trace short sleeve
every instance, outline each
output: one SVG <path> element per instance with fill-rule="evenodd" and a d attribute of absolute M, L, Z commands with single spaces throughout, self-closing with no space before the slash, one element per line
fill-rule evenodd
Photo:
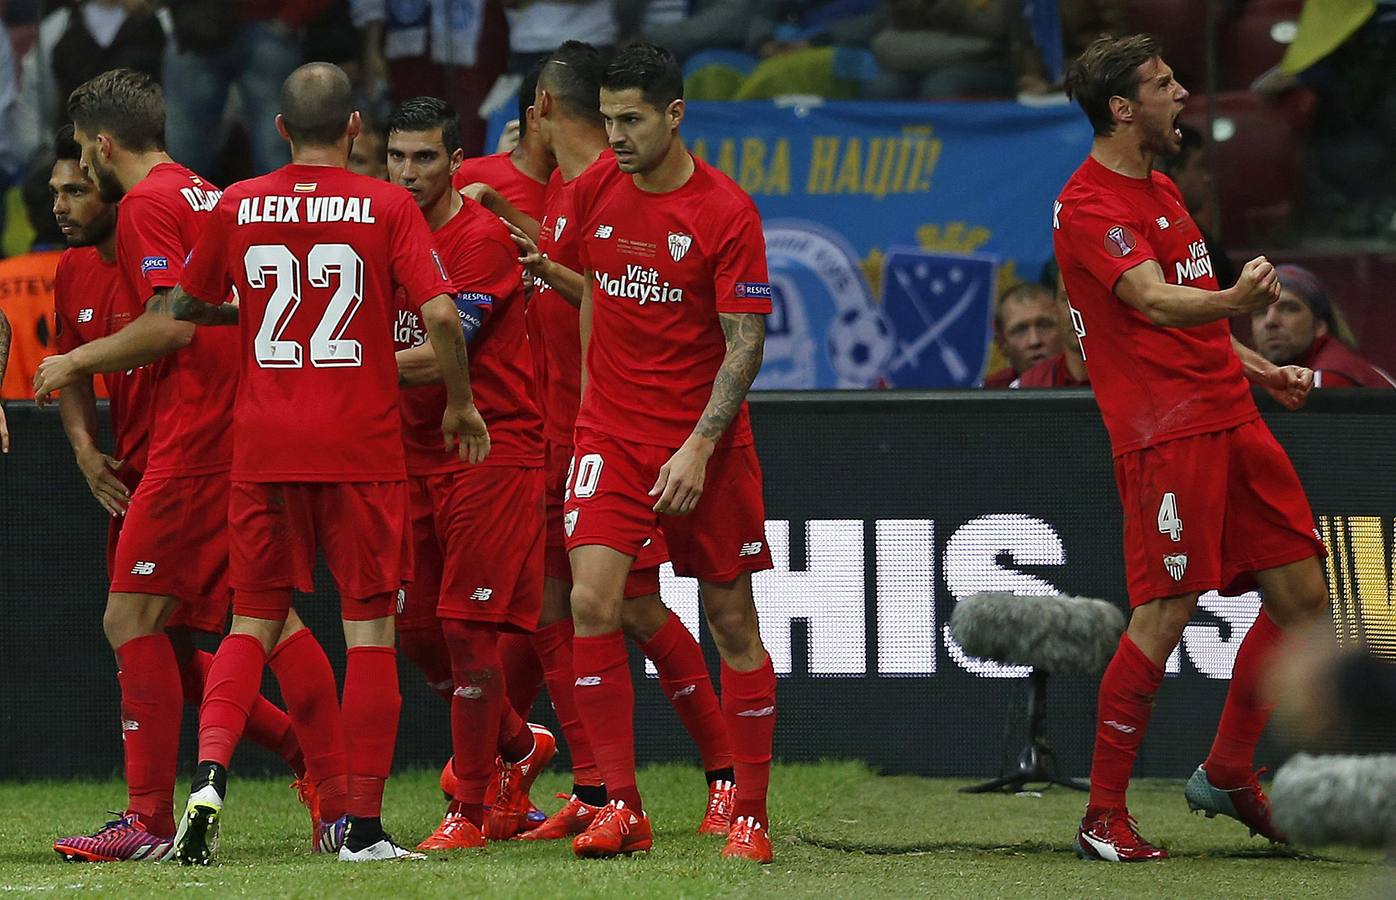
<path fill-rule="evenodd" d="M 163 203 L 151 196 L 142 195 L 122 201 L 118 223 L 118 262 L 123 276 L 137 293 L 142 304 L 159 290 L 172 287 L 180 281 L 186 253 L 183 243 L 179 218 L 169 203 Z"/>
<path fill-rule="evenodd" d="M 772 290 L 769 281 L 764 236 L 759 215 L 754 207 L 749 204 L 743 206 L 724 228 L 723 237 L 718 247 L 714 264 L 714 286 L 717 312 L 722 313 L 742 313 L 769 314 L 772 310 Z"/>
<path fill-rule="evenodd" d="M 393 283 L 396 288 L 401 288 L 408 308 L 418 309 L 437 296 L 453 293 L 453 283 L 435 246 L 426 220 L 404 193 L 392 207 L 393 221 L 389 236 L 391 242 L 388 252 Z"/>
<path fill-rule="evenodd" d="M 54 344 L 56 353 L 69 353 L 80 344 L 68 306 L 74 292 L 70 283 L 69 253 L 65 252 L 59 261 L 54 274 Z"/>
<path fill-rule="evenodd" d="M 522 276 L 517 257 L 499 242 L 491 239 L 480 238 L 466 243 L 457 257 L 451 260 L 450 273 L 457 292 L 486 295 L 493 300 L 496 309 L 511 296 L 522 283 Z"/>
<path fill-rule="evenodd" d="M 1144 262 L 1158 259 L 1157 253 L 1144 237 L 1141 228 L 1130 216 L 1115 212 L 1101 205 L 1092 203 L 1079 206 L 1074 210 L 1068 210 L 1062 225 L 1062 236 L 1076 260 L 1111 293 L 1123 273 Z"/>
<path fill-rule="evenodd" d="M 227 299 L 232 283 L 227 257 L 229 246 L 226 217 L 234 201 L 225 196 L 207 219 L 205 227 L 183 270 L 180 284 L 185 293 L 196 299 L 211 305 L 220 305 Z"/>

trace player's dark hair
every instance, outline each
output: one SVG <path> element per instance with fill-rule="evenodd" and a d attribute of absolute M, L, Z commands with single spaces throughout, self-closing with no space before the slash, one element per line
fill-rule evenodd
<path fill-rule="evenodd" d="M 440 129 L 443 143 L 448 156 L 463 147 L 457 114 L 453 107 L 445 101 L 434 97 L 422 96 L 406 100 L 394 110 L 388 121 L 388 132 L 420 132 Z"/>
<path fill-rule="evenodd" d="M 1001 331 L 1003 327 L 1003 310 L 1007 303 L 1031 299 L 1035 296 L 1041 296 L 1050 302 L 1055 299 L 1055 285 L 1050 289 L 1036 282 L 1022 281 L 1009 287 L 1000 294 L 994 306 L 994 319 L 996 327 Z"/>
<path fill-rule="evenodd" d="M 284 126 L 293 143 L 300 146 L 327 147 L 336 145 L 346 134 L 349 120 L 355 110 L 351 82 L 342 69 L 330 63 L 312 62 L 299 67 L 283 82 L 280 99 L 280 112 Z"/>
<path fill-rule="evenodd" d="M 1071 63 L 1066 74 L 1065 85 L 1067 94 L 1079 104 L 1087 116 L 1097 136 L 1107 136 L 1113 133 L 1115 125 L 1109 102 L 1112 97 L 1118 96 L 1137 101 L 1140 83 L 1139 66 L 1161 55 L 1158 42 L 1148 34 L 1135 34 L 1123 37 L 1102 36 L 1091 43 L 1083 53 Z"/>
<path fill-rule="evenodd" d="M 683 77 L 677 61 L 669 50 L 650 43 L 636 43 L 619 50 L 607 66 L 601 80 L 601 88 L 611 92 L 617 92 L 630 89 L 640 89 L 645 102 L 662 111 L 674 101 L 684 97 Z"/>
<path fill-rule="evenodd" d="M 81 148 L 75 138 L 75 130 L 73 124 L 65 124 L 55 133 L 54 142 L 54 153 L 56 160 L 81 162 Z"/>
<path fill-rule="evenodd" d="M 114 138 L 123 148 L 138 152 L 164 149 L 165 105 L 161 88 L 148 74 L 128 68 L 118 68 L 101 73 L 74 89 L 68 98 L 67 115 L 74 124 L 88 134 L 104 133 Z"/>
<path fill-rule="evenodd" d="M 603 121 L 599 108 L 599 94 L 602 77 L 606 69 L 603 54 L 590 44 L 573 40 L 564 43 L 545 61 L 538 79 L 538 85 L 559 101 L 567 116 L 600 125 Z"/>
<path fill-rule="evenodd" d="M 534 64 L 525 75 L 524 79 L 520 86 L 517 101 L 517 113 L 521 136 L 527 133 L 527 111 L 534 101 L 541 73 L 546 61 L 542 61 Z"/>

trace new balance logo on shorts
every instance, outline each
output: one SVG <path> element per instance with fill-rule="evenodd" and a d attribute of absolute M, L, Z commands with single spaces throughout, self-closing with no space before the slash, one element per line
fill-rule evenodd
<path fill-rule="evenodd" d="M 492 588 L 480 587 L 474 590 L 468 599 L 473 601 L 483 603 L 489 601 L 492 595 Z"/>
<path fill-rule="evenodd" d="M 575 686 L 597 686 L 601 684 L 601 677 L 592 675 L 590 676 L 581 676 L 576 679 Z"/>
<path fill-rule="evenodd" d="M 763 542 L 759 541 L 755 541 L 742 544 L 739 553 L 739 557 L 757 556 L 762 550 L 763 546 Z"/>
<path fill-rule="evenodd" d="M 154 574 L 156 567 L 156 563 L 151 561 L 137 561 L 133 566 L 130 573 L 134 575 L 148 576 Z"/>
<path fill-rule="evenodd" d="M 1181 581 L 1184 576 L 1187 567 L 1188 557 L 1184 552 L 1180 554 L 1176 554 L 1164 555 L 1163 560 L 1164 566 L 1171 577 L 1176 581 Z"/>

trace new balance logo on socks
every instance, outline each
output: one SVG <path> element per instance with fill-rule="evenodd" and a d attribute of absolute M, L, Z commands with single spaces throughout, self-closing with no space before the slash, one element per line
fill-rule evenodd
<path fill-rule="evenodd" d="M 1128 725 L 1112 720 L 1106 720 L 1104 724 L 1126 734 L 1131 734 L 1135 733 L 1137 729 L 1133 726 Z"/>
<path fill-rule="evenodd" d="M 590 675 L 592 676 L 581 676 L 576 679 L 575 686 L 596 686 L 600 685 L 602 680 L 600 676 Z"/>
<path fill-rule="evenodd" d="M 684 687 L 676 691 L 671 697 L 671 701 L 676 701 L 693 694 L 696 690 L 696 684 L 692 684 Z"/>
<path fill-rule="evenodd" d="M 736 714 L 740 717 L 764 717 L 773 715 L 776 708 L 772 705 L 759 708 L 741 711 Z"/>

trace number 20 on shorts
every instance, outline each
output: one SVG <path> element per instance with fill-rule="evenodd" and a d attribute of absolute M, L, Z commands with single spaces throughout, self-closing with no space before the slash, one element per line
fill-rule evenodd
<path fill-rule="evenodd" d="M 589 498 L 595 493 L 604 463 L 602 457 L 594 452 L 578 458 L 574 457 L 569 467 L 565 500 L 571 499 L 574 494 L 578 498 Z"/>

